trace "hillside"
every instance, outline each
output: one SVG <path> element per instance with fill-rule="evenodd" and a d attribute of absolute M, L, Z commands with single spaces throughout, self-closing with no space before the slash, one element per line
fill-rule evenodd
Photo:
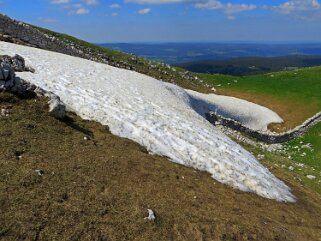
<path fill-rule="evenodd" d="M 49 30 L 18 21 L 12 19 L 0 13 L 0 40 L 39 48 L 66 54 L 92 60 L 97 62 L 104 63 L 120 68 L 136 71 L 170 83 L 175 83 L 186 88 L 202 91 L 208 91 L 208 89 L 199 83 L 192 74 L 187 71 L 172 67 L 163 63 L 155 62 L 138 57 L 134 55 L 127 54 L 106 48 L 101 47 L 73 37 L 66 34 L 59 33 Z"/>
<path fill-rule="evenodd" d="M 23 26 L 23 33 L 34 33 L 28 39 L 6 34 L 1 35 L 6 42 L 0 42 L 0 55 L 22 54 L 31 72 L 17 72 L 16 76 L 41 88 L 44 93 L 53 93 L 60 98 L 69 111 L 64 118 L 56 119 L 48 113 L 48 98 L 37 96 L 22 96 L 6 91 L 0 92 L 0 136 L 3 140 L 0 149 L 0 240 L 217 240 L 297 240 L 318 241 L 321 236 L 320 214 L 321 210 L 320 162 L 320 123 L 312 128 L 303 136 L 283 145 L 269 145 L 247 138 L 240 133 L 230 132 L 222 126 L 214 126 L 204 118 L 209 110 L 216 107 L 214 97 L 182 88 L 140 73 L 150 74 L 149 68 L 136 69 L 137 64 L 118 66 L 123 61 L 120 53 L 118 61 L 111 61 L 115 53 L 107 53 L 77 39 L 13 21 L 13 27 Z M 262 100 L 269 100 L 274 93 L 275 103 L 284 103 L 284 114 L 289 107 L 281 97 L 289 98 L 289 104 L 301 98 L 309 113 L 319 108 L 319 68 L 257 76 L 252 82 L 248 78 L 217 75 L 198 75 L 207 82 L 198 81 L 197 75 L 160 64 L 156 64 L 186 77 L 179 82 L 182 87 L 207 92 L 214 86 L 218 92 L 229 91 L 240 82 L 244 89 L 262 78 L 269 78 L 279 80 L 264 91 L 266 80 L 257 86 L 254 102 L 262 95 Z M 234 101 L 229 103 L 228 109 L 251 124 L 258 119 L 261 129 L 272 123 L 263 114 L 280 121 L 279 116 L 267 108 L 233 98 L 226 98 Z M 147 209 L 152 209 L 156 214 L 156 221 L 146 220 Z M 288 88 L 292 83 L 297 75 L 297 89 Z M 47 42 L 40 46 L 38 37 Z M 244 93 L 241 87 L 236 93 Z"/>
<path fill-rule="evenodd" d="M 94 122 L 85 121 L 70 113 L 65 121 L 60 121 L 48 115 L 46 100 L 41 98 L 25 100 L 8 93 L 0 93 L 0 108 L 10 108 L 9 116 L 0 118 L 0 136 L 6 139 L 0 147 L 0 230 L 0 240 L 178 240 L 283 240 L 300 240 L 305 241 L 318 240 L 321 234 L 320 217 L 321 207 L 320 196 L 308 188 L 304 177 L 296 175 L 281 166 L 289 161 L 284 158 L 267 153 L 264 162 L 278 177 L 286 181 L 291 187 L 299 200 L 296 204 L 287 204 L 266 199 L 253 194 L 238 191 L 214 181 L 209 174 L 169 162 L 167 158 L 148 154 L 145 149 L 129 140 L 117 137 L 108 132 L 108 128 Z M 151 223 L 143 219 L 147 216 L 147 208 L 153 209 L 157 216 L 156 222 Z M 40 170 L 44 173 L 40 177 L 34 170 Z M 293 177 L 303 178 L 303 183 Z"/>
<path fill-rule="evenodd" d="M 219 75 L 199 74 L 199 77 L 203 79 L 208 83 L 216 88 L 216 93 L 226 95 L 238 97 L 267 107 L 279 114 L 284 120 L 284 124 L 278 125 L 275 126 L 275 130 L 284 131 L 295 127 L 314 115 L 321 111 L 321 74 L 321 67 L 314 67 L 292 71 L 288 71 L 266 74 L 246 76 L 241 77 L 235 76 Z"/>
<path fill-rule="evenodd" d="M 312 116 L 321 111 L 321 67 L 313 67 L 294 71 L 290 71 L 260 75 L 238 77 L 234 76 L 216 75 L 200 74 L 200 78 L 202 78 L 210 84 L 215 86 L 216 92 L 220 94 L 238 97 L 267 107 L 277 112 L 284 119 L 285 123 L 270 126 L 273 130 L 281 132 L 293 128 Z M 313 167 L 318 171 L 321 171 L 321 122 L 315 126 L 305 135 L 289 142 L 284 145 L 288 156 L 297 163 Z M 301 143 L 308 143 L 312 144 L 313 148 L 300 148 Z M 295 168 L 296 172 L 307 175 L 304 168 Z"/>
<path fill-rule="evenodd" d="M 321 56 L 297 55 L 289 55 L 291 56 L 273 57 L 255 57 L 239 58 L 223 60 L 209 61 L 198 61 L 179 64 L 177 66 L 188 70 L 194 72 L 212 74 L 235 75 L 233 76 L 251 75 L 260 74 L 290 70 L 295 70 L 299 68 L 303 68 L 317 66 L 321 65 Z"/>

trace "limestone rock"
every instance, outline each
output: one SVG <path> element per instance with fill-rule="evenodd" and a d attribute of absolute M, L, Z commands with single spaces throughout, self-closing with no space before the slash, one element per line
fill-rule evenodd
<path fill-rule="evenodd" d="M 48 103 L 49 105 L 49 113 L 54 117 L 59 119 L 63 119 L 65 116 L 66 108 L 64 104 L 63 104 L 58 96 L 52 94 Z"/>

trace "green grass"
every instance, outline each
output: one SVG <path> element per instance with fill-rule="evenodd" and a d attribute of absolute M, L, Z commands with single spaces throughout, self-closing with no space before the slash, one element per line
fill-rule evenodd
<path fill-rule="evenodd" d="M 314 168 L 321 173 L 321 123 L 319 123 L 312 128 L 304 135 L 303 136 L 291 141 L 290 142 L 286 144 L 286 148 L 291 155 L 294 161 L 308 165 Z M 303 148 L 301 147 L 309 143 L 313 145 L 311 149 L 307 148 Z"/>
<path fill-rule="evenodd" d="M 284 131 L 295 127 L 314 115 L 321 111 L 321 67 L 313 67 L 292 71 L 271 73 L 262 75 L 257 75 L 237 77 L 221 75 L 198 74 L 200 78 L 201 78 L 211 85 L 215 86 L 219 94 L 234 96 L 240 98 L 268 107 L 280 115 L 284 119 L 285 123 L 277 127 L 275 130 Z"/>
<path fill-rule="evenodd" d="M 297 100 L 308 104 L 313 103 L 321 110 L 321 67 L 315 67 L 311 68 L 308 68 L 295 71 L 282 72 L 259 75 L 239 77 L 219 75 L 200 74 L 201 77 L 212 84 L 222 84 L 221 88 L 229 90 L 237 90 L 241 91 L 267 95 L 280 99 Z"/>
<path fill-rule="evenodd" d="M 298 181 L 303 185 L 311 188 L 321 194 L 321 137 L 320 139 L 321 131 L 321 122 L 319 124 L 309 130 L 304 136 L 291 141 L 283 145 L 283 150 L 280 152 L 270 152 L 234 139 L 237 142 L 247 150 L 256 156 L 264 154 L 264 158 L 262 162 L 267 168 L 274 172 L 278 170 L 283 170 L 287 172 L 291 178 Z M 296 146 L 300 147 L 309 143 L 311 143 L 313 147 L 313 150 L 304 149 L 304 148 L 297 149 Z M 316 178 L 312 180 L 306 177 L 308 175 L 312 175 L 316 177 Z M 305 151 L 306 156 L 302 157 L 301 154 Z"/>
<path fill-rule="evenodd" d="M 251 76 L 236 77 L 232 76 L 200 74 L 199 76 L 215 87 L 224 94 L 230 94 L 236 96 L 242 96 L 251 98 L 251 101 L 262 104 L 266 103 L 266 106 L 271 103 L 271 109 L 283 111 L 285 116 L 287 114 L 294 119 L 300 116 L 301 120 L 307 118 L 314 113 L 321 111 L 321 67 L 313 67 L 294 71 L 282 72 Z M 303 178 L 311 174 L 317 177 L 315 181 L 305 180 L 316 185 L 320 179 L 321 165 L 321 123 L 318 123 L 304 135 L 285 144 L 286 155 L 285 159 L 291 156 L 292 160 L 286 164 L 286 168 L 293 166 L 295 172 L 299 173 Z M 308 143 L 312 143 L 312 149 L 300 148 Z M 303 163 L 305 165 L 302 169 L 297 164 Z M 282 113 L 275 111 L 283 117 Z M 282 108 L 277 109 L 281 104 Z M 278 159 L 275 155 L 273 158 Z M 290 112 L 296 110 L 292 113 Z"/>

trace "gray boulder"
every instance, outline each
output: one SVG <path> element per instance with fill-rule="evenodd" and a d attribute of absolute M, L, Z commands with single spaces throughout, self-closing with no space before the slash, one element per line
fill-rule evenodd
<path fill-rule="evenodd" d="M 63 119 L 65 116 L 66 112 L 66 108 L 64 104 L 61 101 L 59 97 L 53 94 L 49 95 L 50 99 L 48 103 L 49 105 L 49 111 L 50 115 L 58 119 Z"/>
<path fill-rule="evenodd" d="M 15 78 L 15 74 L 14 70 L 10 64 L 4 62 L 0 62 L 0 90 L 5 90 L 14 86 Z"/>

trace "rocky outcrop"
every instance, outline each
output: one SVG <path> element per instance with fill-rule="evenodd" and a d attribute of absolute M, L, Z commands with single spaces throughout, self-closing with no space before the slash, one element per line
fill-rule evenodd
<path fill-rule="evenodd" d="M 304 134 L 312 127 L 317 123 L 321 122 L 321 112 L 318 113 L 304 122 L 304 123 L 291 130 L 287 132 L 281 133 L 275 133 L 255 131 L 244 126 L 239 122 L 222 116 L 216 113 L 212 112 L 207 115 L 208 120 L 215 125 L 222 125 L 229 128 L 240 132 L 245 134 L 250 137 L 254 138 L 262 142 L 270 144 L 283 143 L 291 140 Z"/>
<path fill-rule="evenodd" d="M 16 55 L 12 57 L 6 55 L 2 55 L 1 57 L 0 55 L 0 90 L 4 90 L 13 88 L 16 84 L 16 77 L 15 72 L 19 72 L 28 71 L 34 72 L 34 69 L 25 65 L 25 61 L 23 57 Z"/>
<path fill-rule="evenodd" d="M 114 57 L 110 57 L 97 51 L 95 51 L 91 48 L 80 45 L 68 40 L 67 38 L 63 40 L 54 36 L 54 35 L 49 33 L 45 33 L 34 27 L 25 23 L 14 20 L 4 15 L 0 14 L 0 34 L 1 32 L 0 39 L 4 39 L 9 42 L 15 42 L 20 41 L 19 44 L 23 43 L 24 44 L 30 46 L 52 51 L 83 58 L 98 62 L 109 64 L 116 67 L 123 68 L 131 70 L 137 69 L 132 65 L 123 60 L 116 61 Z M 133 56 L 133 61 L 138 59 L 134 56 Z"/>
<path fill-rule="evenodd" d="M 36 71 L 32 68 L 25 65 L 25 61 L 23 57 L 19 55 L 15 55 L 14 57 L 6 56 L 8 55 L 2 55 L 4 56 L 0 56 L 0 62 L 11 66 L 12 69 L 16 72 L 22 72 L 27 71 L 34 72 Z"/>
<path fill-rule="evenodd" d="M 37 95 L 41 95 L 49 98 L 48 105 L 49 103 L 49 113 L 54 117 L 62 120 L 65 116 L 66 109 L 65 105 L 61 102 L 59 97 L 53 94 L 54 93 L 47 92 L 27 82 L 20 78 L 15 76 L 15 71 L 20 72 L 26 71 L 30 71 L 34 72 L 33 68 L 25 66 L 25 61 L 23 57 L 16 55 L 12 57 L 4 55 L 5 56 L 0 56 L 0 90 L 8 90 L 16 94 L 22 98 L 27 98 L 34 97 L 37 93 Z"/>
<path fill-rule="evenodd" d="M 0 90 L 5 90 L 14 86 L 15 79 L 15 75 L 14 68 L 10 65 L 12 64 L 8 63 L 1 58 L 3 56 L 0 56 L 0 86 Z"/>

